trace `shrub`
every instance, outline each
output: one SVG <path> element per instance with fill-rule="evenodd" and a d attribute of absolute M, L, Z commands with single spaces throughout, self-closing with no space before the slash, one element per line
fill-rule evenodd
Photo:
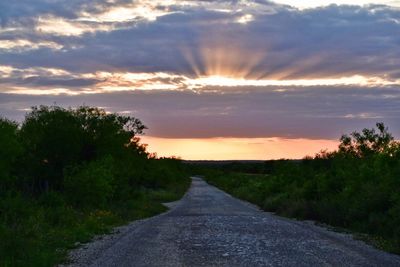
<path fill-rule="evenodd" d="M 77 207 L 89 207 L 93 208 L 98 207 L 104 207 L 114 194 L 114 182 L 113 161 L 110 157 L 105 159 L 91 162 L 80 167 L 67 171 L 70 173 L 66 175 L 65 182 L 65 190 L 66 196 L 70 203 Z"/>

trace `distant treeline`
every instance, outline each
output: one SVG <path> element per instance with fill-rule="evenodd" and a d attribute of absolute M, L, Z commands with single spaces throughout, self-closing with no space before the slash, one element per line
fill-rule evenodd
<path fill-rule="evenodd" d="M 338 149 L 333 152 L 322 152 L 312 157 L 307 157 L 300 161 L 290 161 L 284 160 L 253 164 L 245 163 L 234 163 L 220 166 L 220 168 L 197 165 L 196 172 L 202 172 L 209 182 L 241 198 L 257 204 L 266 211 L 276 212 L 281 215 L 303 219 L 312 219 L 335 226 L 346 228 L 359 233 L 367 234 L 362 236 L 369 239 L 378 246 L 392 252 L 400 253 L 400 143 L 395 141 L 384 124 L 378 123 L 375 128 L 352 133 L 341 137 Z"/>
<path fill-rule="evenodd" d="M 237 172 L 249 174 L 271 174 L 275 168 L 285 162 L 297 163 L 301 163 L 303 160 L 296 160 L 280 159 L 278 160 L 268 160 L 264 161 L 258 160 L 240 160 L 202 161 L 183 161 L 184 164 L 191 166 L 192 172 L 197 170 L 212 169 L 227 172 Z"/>
<path fill-rule="evenodd" d="M 139 119 L 110 113 L 98 108 L 84 106 L 76 109 L 66 109 L 55 106 L 34 107 L 21 124 L 0 117 L 0 266 L 52 266 L 65 256 L 66 249 L 89 239 L 95 234 L 106 232 L 113 226 L 135 219 L 153 215 L 166 209 L 160 203 L 178 199 L 186 190 L 190 182 L 179 160 L 170 158 L 158 159 L 153 155 L 146 152 L 145 146 L 140 144 L 138 137 L 146 128 Z"/>

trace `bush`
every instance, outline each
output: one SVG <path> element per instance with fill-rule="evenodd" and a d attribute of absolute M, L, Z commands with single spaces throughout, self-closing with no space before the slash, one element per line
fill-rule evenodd
<path fill-rule="evenodd" d="M 114 194 L 114 181 L 113 162 L 111 158 L 91 162 L 81 167 L 70 170 L 65 179 L 65 194 L 70 203 L 77 207 L 93 208 L 104 207 Z"/>

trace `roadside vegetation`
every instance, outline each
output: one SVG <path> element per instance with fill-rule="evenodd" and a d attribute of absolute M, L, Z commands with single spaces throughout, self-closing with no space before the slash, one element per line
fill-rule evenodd
<path fill-rule="evenodd" d="M 333 152 L 322 152 L 312 157 L 307 157 L 300 161 L 279 160 L 256 164 L 234 163 L 220 167 L 199 165 L 192 168 L 194 172 L 203 173 L 207 181 L 240 198 L 256 204 L 264 210 L 274 212 L 280 215 L 302 219 L 309 219 L 314 220 L 338 227 L 348 229 L 361 235 L 363 239 L 367 239 L 375 245 L 388 251 L 400 254 L 400 143 L 395 141 L 384 124 L 378 123 L 375 128 L 352 133 L 341 137 L 338 149 Z"/>
<path fill-rule="evenodd" d="M 138 136 L 147 128 L 136 118 L 107 113 L 102 109 L 84 106 L 76 109 L 66 109 L 55 106 L 41 106 L 33 108 L 21 124 L 0 117 L 0 266 L 53 266 L 65 259 L 67 249 L 88 241 L 96 234 L 107 233 L 112 227 L 134 220 L 154 215 L 167 209 L 160 203 L 176 200 L 183 195 L 190 183 L 180 160 L 169 158 L 160 159 L 146 151 L 146 147 L 140 144 Z"/>

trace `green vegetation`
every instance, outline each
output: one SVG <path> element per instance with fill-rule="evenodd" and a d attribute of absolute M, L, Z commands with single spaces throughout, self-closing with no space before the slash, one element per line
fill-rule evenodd
<path fill-rule="evenodd" d="M 178 199 L 183 195 L 190 183 L 181 162 L 176 159 L 168 158 L 158 159 L 146 152 L 145 147 L 139 143 L 138 137 L 146 128 L 139 119 L 115 114 L 109 114 L 100 108 L 82 107 L 75 109 L 42 106 L 33 108 L 21 125 L 5 119 L 0 119 L 0 266 L 51 266 L 65 259 L 67 249 L 75 246 L 80 242 L 87 242 L 96 234 L 107 233 L 112 227 L 129 221 L 154 215 L 167 209 L 160 203 Z"/>
<path fill-rule="evenodd" d="M 230 170 L 225 165 L 224 170 L 207 167 L 201 171 L 201 166 L 196 168 L 196 172 L 203 172 L 207 181 L 238 197 L 256 204 L 266 211 L 271 211 L 281 215 L 302 219 L 310 219 L 347 229 L 366 235 L 370 241 L 379 247 L 395 253 L 400 253 L 400 143 L 395 141 L 382 123 L 377 123 L 377 129 L 364 129 L 361 133 L 357 132 L 342 136 L 338 150 L 334 152 L 322 152 L 313 157 L 307 157 L 300 161 L 290 161 L 286 160 L 272 161 L 260 164 L 258 168 L 252 168 L 256 174 L 243 173 L 239 170 L 248 170 L 249 165 L 237 163 Z"/>

